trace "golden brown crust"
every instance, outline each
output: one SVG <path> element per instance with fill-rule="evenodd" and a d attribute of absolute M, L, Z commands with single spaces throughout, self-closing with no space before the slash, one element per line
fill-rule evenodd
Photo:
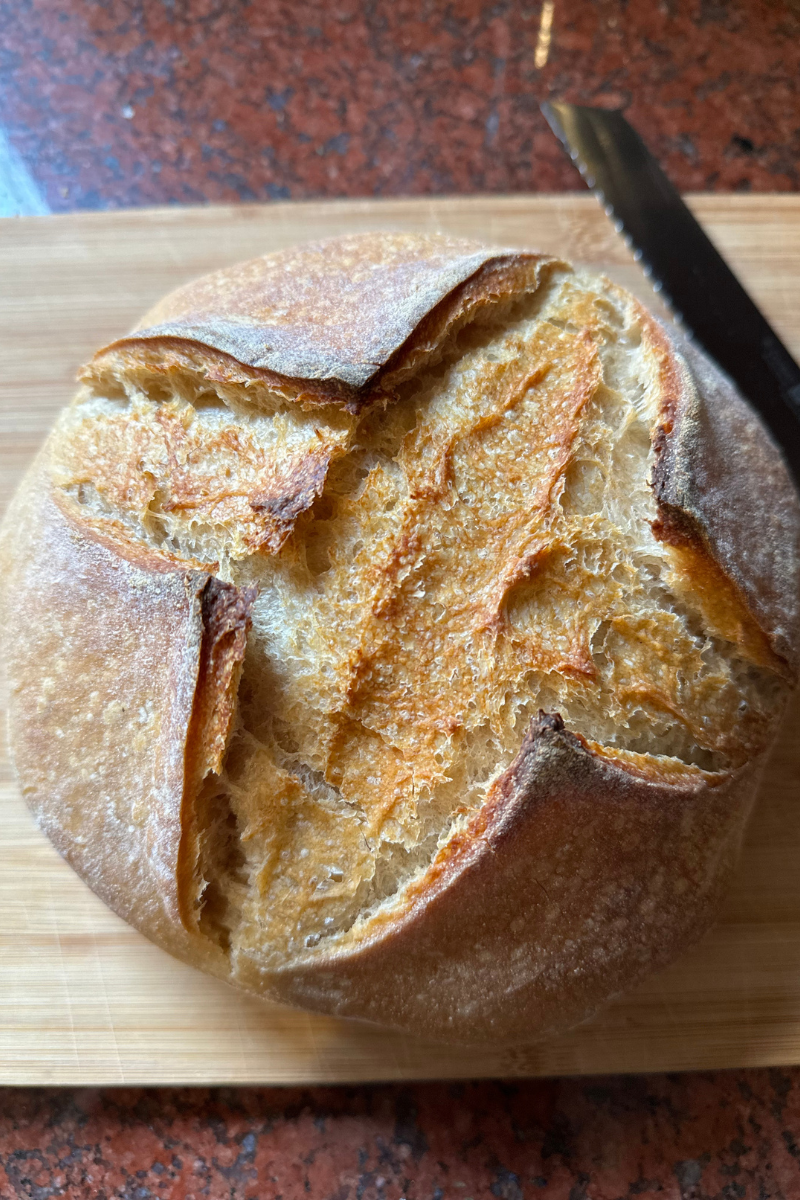
<path fill-rule="evenodd" d="M 342 431 L 313 429 L 293 446 L 272 446 L 267 454 L 256 432 L 238 425 L 233 414 L 222 420 L 218 411 L 202 413 L 186 402 L 148 404 L 141 400 L 128 411 L 121 406 L 98 413 L 90 404 L 74 404 L 61 419 L 54 475 L 64 506 L 69 506 L 76 518 L 125 540 L 124 520 L 147 520 L 151 525 L 183 523 L 219 528 L 237 526 L 240 549 L 247 553 L 275 554 L 282 548 L 298 516 L 310 508 L 322 489 L 329 466 L 341 449 Z M 85 491 L 100 505 L 96 513 L 80 498 Z"/>
<path fill-rule="evenodd" d="M 260 978 L 257 963 L 239 960 L 235 968 L 245 986 L 262 987 L 286 1001 L 322 1011 L 373 1020 L 446 1041 L 512 1043 L 564 1029 L 589 1016 L 606 999 L 669 960 L 705 932 L 734 866 L 753 795 L 754 769 L 668 786 L 645 782 L 594 755 L 554 717 L 542 713 L 526 737 L 517 759 L 497 782 L 484 807 L 409 896 L 403 913 L 387 913 L 385 925 L 354 949 L 281 972 L 274 981 Z"/>
<path fill-rule="evenodd" d="M 193 347 L 212 352 L 210 365 L 217 380 L 263 380 L 278 391 L 357 409 L 378 386 L 417 368 L 423 358 L 431 355 L 454 327 L 487 305 L 498 304 L 538 286 L 541 269 L 556 260 L 527 252 L 499 252 L 476 243 L 437 236 L 364 234 L 297 246 L 208 276 L 173 292 L 151 310 L 132 334 L 99 352 L 90 370 L 102 371 L 105 359 L 121 353 L 129 356 L 157 348 L 161 370 L 167 370 Z"/>
<path fill-rule="evenodd" d="M 10 686 L 10 736 L 25 798 L 56 847 L 110 906 L 176 953 L 186 954 L 188 945 L 181 923 L 178 863 L 186 809 L 203 777 L 217 766 L 229 729 L 252 596 L 198 571 L 176 571 L 153 555 L 133 560 L 95 540 L 68 518 L 51 496 L 46 461 L 39 458 L 18 494 L 7 524 L 2 560 L 5 571 L 4 594 L 25 599 L 6 612 L 4 653 Z"/>
<path fill-rule="evenodd" d="M 679 333 L 663 329 L 662 338 L 676 377 L 671 410 L 665 413 L 655 439 L 656 459 L 652 484 L 660 511 L 659 536 L 675 546 L 682 559 L 683 572 L 708 574 L 700 588 L 717 610 L 717 619 L 743 628 L 756 653 L 760 630 L 774 653 L 787 665 L 790 678 L 796 674 L 800 604 L 795 581 L 800 543 L 800 501 L 786 463 L 765 428 L 728 379 Z"/>
<path fill-rule="evenodd" d="M 796 494 L 768 435 L 719 374 L 606 281 L 591 286 L 553 258 L 431 237 L 369 235 L 285 251 L 188 285 L 158 305 L 134 334 L 101 351 L 5 524 L 2 560 L 14 754 L 27 798 L 55 845 L 110 906 L 171 952 L 262 995 L 455 1041 L 527 1040 L 575 1022 L 702 934 L 732 870 L 759 771 L 796 668 L 799 509 Z M 377 870 L 376 844 L 413 858 L 424 804 L 467 783 L 447 754 L 504 735 L 512 748 L 480 803 L 452 800 L 441 836 L 406 879 L 355 905 Z M 300 663 L 329 707 L 312 714 L 317 741 L 300 753 L 297 686 L 263 648 Z M 585 728 L 541 713 L 520 745 L 530 689 L 556 681 Z M 326 897 L 340 897 L 335 936 L 307 922 Z M 351 539 L 342 550 L 312 535 L 338 521 Z M 238 692 L 245 652 L 264 661 Z M 651 437 L 656 446 L 652 495 L 644 479 Z M 345 579 L 326 609 L 325 578 Z M 585 732 L 600 713 L 606 734 Z"/>

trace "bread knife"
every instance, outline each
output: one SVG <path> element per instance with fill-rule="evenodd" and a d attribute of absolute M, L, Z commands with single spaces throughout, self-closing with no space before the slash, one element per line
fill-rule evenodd
<path fill-rule="evenodd" d="M 800 484 L 800 368 L 738 280 L 622 112 L 556 102 L 544 103 L 540 107 L 550 126 L 628 244 L 689 334 L 715 359 L 766 423 Z"/>

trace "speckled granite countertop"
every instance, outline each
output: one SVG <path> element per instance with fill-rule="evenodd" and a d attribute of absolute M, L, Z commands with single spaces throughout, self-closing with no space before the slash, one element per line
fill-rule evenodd
<path fill-rule="evenodd" d="M 537 104 L 547 96 L 624 107 L 682 190 L 800 190 L 800 0 L 594 0 L 333 0 L 326 4 L 299 0 L 0 0 L 0 213 L 288 198 L 572 189 L 584 186 L 544 125 Z M 800 1069 L 638 1079 L 296 1090 L 0 1091 L 0 1198 L 268 1198 L 521 1200 L 538 1196 L 582 1200 L 656 1196 L 663 1200 L 793 1200 L 800 1195 Z"/>
<path fill-rule="evenodd" d="M 296 1090 L 261 1089 L 0 1093 L 0 1197 L 45 1200 L 56 1197 L 138 1200 L 161 1197 L 185 1200 L 458 1200 L 713 1200 L 796 1200 L 800 1193 L 800 1079 L 780 1071 L 752 1071 L 733 1074 L 581 1080 Z"/>
<path fill-rule="evenodd" d="M 306 197 L 558 190 L 583 186 L 544 124 L 537 103 L 546 97 L 625 107 L 680 189 L 799 190 L 800 184 L 800 0 L 369 0 L 26 0 L 0 0 L 0 167 L 16 179 L 17 205 L 30 211 Z M 6 211 L 15 185 L 6 183 Z"/>

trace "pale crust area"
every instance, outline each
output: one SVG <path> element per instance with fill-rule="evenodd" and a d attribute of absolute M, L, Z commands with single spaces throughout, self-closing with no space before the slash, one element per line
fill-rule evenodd
<path fill-rule="evenodd" d="M 680 353 L 686 402 L 674 413 L 665 415 L 669 437 L 660 438 L 653 487 L 659 504 L 661 533 L 677 553 L 681 574 L 694 574 L 688 560 L 694 557 L 694 570 L 714 576 L 696 589 L 705 603 L 717 607 L 718 617 L 731 629 L 731 640 L 738 640 L 736 632 L 750 611 L 762 629 L 769 630 L 772 648 L 795 670 L 797 661 L 798 592 L 780 584 L 791 576 L 800 552 L 796 494 L 787 491 L 785 468 L 729 379 L 718 372 L 696 348 L 675 334 L 665 336 L 665 354 Z M 705 549 L 705 564 L 699 561 L 692 544 Z M 728 616 L 719 611 L 727 601 Z"/>
<path fill-rule="evenodd" d="M 221 403 L 196 407 L 188 397 L 177 395 L 160 403 L 151 395 L 137 394 L 129 405 L 100 401 L 86 392 L 61 421 L 56 482 L 76 514 L 87 514 L 92 503 L 99 529 L 115 527 L 121 537 L 127 528 L 140 522 L 155 543 L 169 552 L 171 535 L 183 533 L 183 552 L 191 542 L 214 570 L 221 558 L 261 552 L 277 554 L 290 534 L 298 516 L 311 506 L 320 493 L 331 461 L 345 448 L 348 428 L 322 430 L 318 423 L 293 418 L 238 416 Z"/>
<path fill-rule="evenodd" d="M 481 812 L 438 858 L 421 887 L 409 889 L 404 910 L 390 912 L 357 953 L 336 953 L 330 961 L 281 972 L 276 982 L 280 998 L 309 1008 L 368 1019 L 403 1028 L 424 1027 L 443 1039 L 513 1044 L 565 1028 L 587 1017 L 608 994 L 625 989 L 698 938 L 708 925 L 735 865 L 753 794 L 753 768 L 707 783 L 697 779 L 671 787 L 642 781 L 592 755 L 551 717 L 533 725 L 513 765 L 494 785 Z M 262 984 L 256 955 L 239 965 L 243 980 L 256 989 Z"/>
<path fill-rule="evenodd" d="M 185 834 L 187 796 L 211 770 L 219 768 L 232 717 L 252 597 L 199 571 L 176 571 L 155 556 L 143 554 L 132 561 L 75 526 L 50 495 L 46 458 L 33 466 L 9 513 L 3 543 L 4 595 L 18 600 L 6 609 L 4 656 L 10 684 L 10 736 L 25 798 L 56 846 L 108 904 L 181 957 L 191 953 L 180 915 L 179 863 Z M 200 723 L 203 737 L 191 736 Z"/>
<path fill-rule="evenodd" d="M 168 949 L 251 990 L 306 1006 L 462 1041 L 531 1039 L 579 1020 L 702 934 L 731 873 L 759 771 L 795 677 L 799 502 L 778 453 L 755 418 L 714 368 L 665 330 L 627 292 L 554 259 L 439 239 L 369 235 L 294 250 L 220 273 L 168 297 L 134 335 L 97 354 L 5 526 L 6 596 L 26 598 L 11 620 L 8 656 L 16 763 L 31 803 L 54 842 L 106 901 Z M 100 719 L 121 695 L 125 719 L 108 730 Z"/>
<path fill-rule="evenodd" d="M 268 383 L 277 393 L 309 406 L 332 401 L 355 412 L 377 392 L 435 356 L 444 338 L 466 320 L 537 287 L 541 276 L 557 260 L 529 252 L 502 253 L 473 242 L 436 235 L 361 234 L 325 242 L 309 243 L 212 274 L 172 293 L 147 314 L 134 332 L 97 355 L 84 377 L 97 380 L 135 366 L 155 374 L 200 373 L 230 384 Z"/>

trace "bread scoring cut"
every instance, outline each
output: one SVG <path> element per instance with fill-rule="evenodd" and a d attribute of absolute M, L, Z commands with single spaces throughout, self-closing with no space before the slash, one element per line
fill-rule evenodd
<path fill-rule="evenodd" d="M 669 547 L 655 537 L 650 433 L 659 420 L 664 356 L 653 324 L 634 300 L 608 284 L 560 267 L 515 311 L 464 328 L 438 363 L 357 419 L 338 410 L 303 412 L 271 396 L 271 406 L 214 388 L 199 394 L 179 369 L 157 390 L 120 370 L 121 396 L 98 396 L 92 386 L 63 422 L 73 476 L 64 485 L 80 504 L 75 476 L 107 505 L 140 518 L 135 535 L 149 548 L 167 547 L 180 557 L 210 559 L 230 582 L 258 586 L 239 722 L 222 777 L 210 779 L 203 803 L 212 827 L 196 883 L 203 927 L 235 953 L 237 931 L 263 930 L 263 954 L 277 963 L 358 927 L 429 862 L 515 757 L 538 709 L 560 713 L 567 726 L 605 754 L 643 772 L 687 773 L 735 767 L 762 746 L 780 680 L 757 636 L 737 647 L 704 623 L 699 599 L 673 588 Z M 250 534 L 265 510 L 276 523 L 286 514 L 280 536 Z M 261 496 L 279 496 L 270 514 Z"/>
<path fill-rule="evenodd" d="M 521 1036 L 540 1005 L 532 1033 L 558 1025 L 558 986 L 568 1022 L 700 933 L 732 863 L 760 762 L 793 679 L 796 564 L 785 544 L 797 535 L 796 501 L 787 482 L 780 569 L 771 605 L 752 602 L 753 580 L 715 548 L 713 521 L 666 502 L 675 472 L 653 490 L 653 476 L 703 397 L 674 340 L 634 298 L 604 279 L 543 256 L 499 257 L 444 241 L 432 266 L 432 240 L 393 239 L 380 272 L 375 237 L 349 243 L 318 276 L 319 251 L 261 261 L 166 301 L 140 331 L 98 355 L 50 442 L 47 472 L 56 505 L 73 528 L 129 557 L 212 574 L 234 599 L 226 635 L 244 658 L 235 717 L 184 791 L 175 875 L 187 955 L 247 986 L 311 1005 L 414 1027 L 435 986 L 431 955 L 449 955 L 452 977 L 427 1027 L 440 1037 Z M 460 959 L 443 932 L 459 915 L 438 918 L 441 894 L 460 892 L 506 858 L 516 882 L 548 845 L 549 859 L 526 887 L 543 889 L 531 928 L 498 925 L 486 945 L 520 946 L 516 990 L 529 996 L 521 1014 L 488 995 L 498 965 Z M 587 908 L 556 967 L 544 933 L 572 912 L 567 893 L 598 879 L 595 856 L 602 848 L 621 873 Z M 394 315 L 360 344 L 338 309 L 334 321 L 319 294 L 335 275 L 360 299 L 353 327 L 375 295 Z M 249 320 L 212 322 L 244 280 L 249 288 L 279 283 L 274 325 L 250 299 Z M 389 1004 L 369 981 L 383 972 L 408 972 L 413 962 L 429 981 Z M 555 761 L 574 782 L 552 792 L 556 812 L 595 831 L 576 859 L 577 828 L 546 816 Z M 512 836 L 503 813 L 526 786 L 534 799 L 518 808 L 526 833 Z M 201 762 L 214 736 L 193 728 L 187 761 Z M 280 297 L 295 277 L 303 290 L 296 312 Z M 306 346 L 289 336 L 302 317 L 314 332 Z M 483 920 L 478 885 L 460 907 Z M 580 984 L 563 984 L 578 945 Z M 228 697 L 239 666 L 210 691 Z M 541 882 L 564 854 L 573 870 Z M 645 877 L 629 885 L 638 855 Z M 700 830 L 707 846 L 686 845 Z"/>

